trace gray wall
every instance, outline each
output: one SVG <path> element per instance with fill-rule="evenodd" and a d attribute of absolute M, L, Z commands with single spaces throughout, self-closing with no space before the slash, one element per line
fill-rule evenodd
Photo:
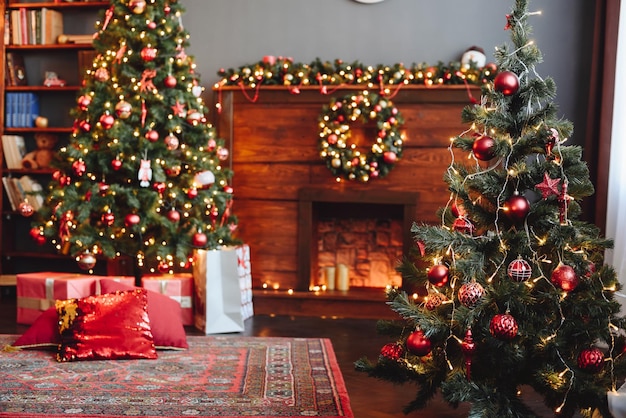
<path fill-rule="evenodd" d="M 287 56 L 298 62 L 308 63 L 317 58 L 331 61 L 338 58 L 347 62 L 358 61 L 370 65 L 403 63 L 407 65 L 424 62 L 431 64 L 459 60 L 462 53 L 471 45 L 482 46 L 491 61 L 495 47 L 509 41 L 509 32 L 504 30 L 506 15 L 513 8 L 514 0 L 447 0 L 443 1 L 421 0 L 388 0 L 375 4 L 361 4 L 351 0 L 179 0 L 186 9 L 182 22 L 191 35 L 188 53 L 194 56 L 204 85 L 208 90 L 218 79 L 216 72 L 221 68 L 234 68 L 259 61 L 264 55 Z M 544 57 L 544 62 L 537 67 L 541 77 L 552 76 L 557 84 L 557 100 L 561 116 L 575 123 L 574 143 L 582 143 L 589 72 L 589 61 L 594 2 L 587 0 L 529 0 L 529 9 L 542 11 L 540 16 L 531 16 L 529 21 L 534 31 L 534 38 Z M 204 99 L 210 102 L 210 93 Z"/>

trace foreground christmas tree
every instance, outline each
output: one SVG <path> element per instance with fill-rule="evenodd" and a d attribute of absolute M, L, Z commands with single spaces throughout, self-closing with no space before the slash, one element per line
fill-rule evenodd
<path fill-rule="evenodd" d="M 453 407 L 464 401 L 471 404 L 470 417 L 532 417 L 537 415 L 523 401 L 523 389 L 533 388 L 557 416 L 571 416 L 578 410 L 586 417 L 594 413 L 609 417 L 605 393 L 624 381 L 623 344 L 618 331 L 624 328 L 624 318 L 618 316 L 620 305 L 613 298 L 619 286 L 614 270 L 602 263 L 604 250 L 611 245 L 594 226 L 578 220 L 580 212 L 579 200 L 594 193 L 580 147 L 564 144 L 573 131 L 572 124 L 557 117 L 553 101 L 556 89 L 552 79 L 539 77 L 534 68 L 542 60 L 540 51 L 530 40 L 529 13 L 526 0 L 516 0 L 512 13 L 507 16 L 506 29 L 511 32 L 512 46 L 504 45 L 495 51 L 499 72 L 494 81 L 483 88 L 481 103 L 467 107 L 461 116 L 469 129 L 453 139 L 451 145 L 471 155 L 471 164 L 452 162 L 444 177 L 451 194 L 438 226 L 414 225 L 412 229 L 417 245 L 414 261 L 405 261 L 401 268 L 405 282 L 428 292 L 423 301 L 408 296 L 405 291 L 389 291 L 389 305 L 403 320 L 380 322 L 379 330 L 397 339 L 384 346 L 375 364 L 364 358 L 356 362 L 356 367 L 372 376 L 400 383 L 414 382 L 419 388 L 414 400 L 404 408 L 406 413 L 423 407 L 438 391 Z"/>
<path fill-rule="evenodd" d="M 121 256 L 132 256 L 136 261 L 137 272 L 169 272 L 189 268 L 193 249 L 213 249 L 233 242 L 232 234 L 236 226 L 236 218 L 231 214 L 232 190 L 228 183 L 232 173 L 220 164 L 229 154 L 206 119 L 207 109 L 201 97 L 202 91 L 192 58 L 184 53 L 190 39 L 181 22 L 182 8 L 175 0 L 113 0 L 98 24 L 93 43 L 97 56 L 87 73 L 74 110 L 75 126 L 68 145 L 60 150 L 60 161 L 49 187 L 46 204 L 40 212 L 40 219 L 30 233 L 40 244 L 50 240 L 60 252 L 74 255 L 82 268 L 91 270 L 98 255 L 110 259 Z"/>

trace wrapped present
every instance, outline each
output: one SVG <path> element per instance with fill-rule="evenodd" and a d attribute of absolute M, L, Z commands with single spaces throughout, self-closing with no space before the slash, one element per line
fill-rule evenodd
<path fill-rule="evenodd" d="M 194 282 L 192 274 L 174 274 L 172 275 L 147 275 L 142 277 L 142 287 L 148 290 L 154 291 L 170 297 L 180 303 L 182 310 L 182 319 L 183 325 L 194 325 L 194 318 L 193 303 L 192 301 L 193 295 Z"/>
<path fill-rule="evenodd" d="M 254 315 L 252 296 L 253 298 L 252 289 L 252 277 L 251 272 L 250 249 L 247 243 L 236 247 L 236 251 L 238 262 L 238 272 L 241 296 L 241 301 L 242 315 L 244 320 Z"/>
<path fill-rule="evenodd" d="M 206 334 L 227 333 L 244 331 L 244 322 L 242 313 L 240 284 L 239 279 L 237 250 L 232 247 L 227 247 L 217 250 L 195 250 L 193 272 L 195 290 L 194 295 L 194 326 Z"/>
<path fill-rule="evenodd" d="M 111 280 L 130 286 L 134 286 L 135 284 L 135 278 L 131 276 L 91 276 L 94 277 L 98 280 L 97 291 L 98 295 L 102 293 L 100 286 L 100 280 L 103 279 L 107 279 Z"/>
<path fill-rule="evenodd" d="M 57 272 L 37 272 L 33 273 L 27 273 L 17 274 L 16 280 L 17 304 L 17 323 L 22 324 L 31 324 L 47 309 L 54 306 L 56 300 L 61 300 L 73 298 L 81 298 L 97 294 L 97 277 L 88 275 Z"/>

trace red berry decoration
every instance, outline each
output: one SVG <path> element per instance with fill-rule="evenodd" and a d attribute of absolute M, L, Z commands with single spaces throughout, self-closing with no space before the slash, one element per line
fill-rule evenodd
<path fill-rule="evenodd" d="M 477 306 L 482 298 L 484 294 L 484 289 L 480 283 L 476 282 L 470 282 L 462 285 L 459 289 L 458 294 L 458 298 L 461 304 L 471 309 Z"/>
<path fill-rule="evenodd" d="M 496 91 L 500 92 L 506 96 L 510 96 L 518 92 L 519 86 L 519 80 L 518 76 L 514 73 L 510 71 L 504 71 L 497 74 L 494 80 L 494 87 Z"/>
<path fill-rule="evenodd" d="M 381 356 L 395 361 L 401 358 L 404 353 L 404 349 L 400 344 L 396 343 L 390 343 L 384 345 L 381 349 Z"/>
<path fill-rule="evenodd" d="M 437 287 L 441 287 L 445 285 L 448 281 L 448 270 L 447 266 L 440 264 L 431 267 L 427 274 L 429 282 Z"/>
<path fill-rule="evenodd" d="M 530 210 L 530 203 L 524 196 L 520 195 L 517 192 L 507 200 L 504 204 L 504 211 L 507 217 L 511 220 L 517 223 L 524 221 Z"/>
<path fill-rule="evenodd" d="M 487 161 L 492 159 L 495 155 L 495 147 L 496 143 L 494 139 L 490 137 L 485 135 L 481 135 L 473 142 L 472 150 L 476 158 L 482 161 Z"/>
<path fill-rule="evenodd" d="M 517 282 L 527 281 L 531 276 L 532 272 L 532 269 L 529 263 L 520 257 L 510 263 L 508 267 L 507 272 L 508 277 Z"/>
<path fill-rule="evenodd" d="M 192 236 L 192 245 L 196 247 L 203 247 L 207 244 L 208 240 L 207 236 L 203 233 L 200 232 L 196 233 Z"/>
<path fill-rule="evenodd" d="M 426 338 L 424 334 L 421 330 L 417 330 L 410 334 L 407 339 L 406 344 L 407 349 L 412 353 L 420 357 L 424 356 L 430 353 L 432 348 L 430 340 Z"/>
<path fill-rule="evenodd" d="M 518 325 L 514 317 L 509 314 L 496 314 L 492 319 L 489 327 L 491 335 L 498 339 L 505 341 L 509 341 L 513 339 L 517 334 L 518 330 Z"/>
<path fill-rule="evenodd" d="M 572 267 L 562 263 L 559 264 L 553 271 L 551 275 L 551 282 L 557 287 L 566 292 L 574 290 L 579 284 L 579 280 L 574 269 Z"/>
<path fill-rule="evenodd" d="M 591 373 L 596 373 L 600 372 L 603 368 L 604 364 L 604 355 L 602 351 L 595 347 L 582 350 L 579 354 L 577 360 L 578 367 L 582 370 Z"/>

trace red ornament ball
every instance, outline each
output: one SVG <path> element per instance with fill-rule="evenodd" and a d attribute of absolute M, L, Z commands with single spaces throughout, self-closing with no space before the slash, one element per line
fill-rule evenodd
<path fill-rule="evenodd" d="M 156 58 L 157 52 L 157 48 L 145 47 L 140 51 L 140 55 L 143 60 L 147 62 L 152 61 Z"/>
<path fill-rule="evenodd" d="M 127 214 L 125 218 L 125 225 L 128 227 L 130 227 L 138 224 L 140 221 L 141 220 L 139 215 L 135 214 Z"/>
<path fill-rule="evenodd" d="M 43 235 L 43 231 L 36 227 L 34 227 L 30 229 L 29 233 L 31 237 L 35 242 L 37 245 L 41 245 L 45 244 L 46 240 L 45 236 Z"/>
<path fill-rule="evenodd" d="M 481 284 L 477 282 L 470 282 L 462 285 L 459 289 L 458 294 L 458 298 L 461 304 L 471 309 L 477 306 L 481 300 L 485 292 L 485 291 Z"/>
<path fill-rule="evenodd" d="M 101 219 L 102 223 L 107 226 L 112 226 L 114 223 L 115 222 L 115 218 L 114 214 L 110 212 L 105 212 L 107 213 L 102 214 Z"/>
<path fill-rule="evenodd" d="M 173 209 L 169 211 L 168 211 L 167 215 L 166 215 L 169 220 L 174 223 L 179 222 L 180 218 L 180 214 L 177 210 Z"/>
<path fill-rule="evenodd" d="M 99 121 L 101 125 L 104 129 L 110 129 L 113 125 L 115 121 L 114 117 L 112 115 L 108 114 L 104 114 L 100 117 Z"/>
<path fill-rule="evenodd" d="M 119 118 L 123 119 L 127 119 L 132 113 L 132 105 L 128 102 L 122 100 L 122 101 L 118 102 L 115 107 L 116 114 Z"/>
<path fill-rule="evenodd" d="M 80 160 L 76 160 L 72 163 L 72 167 L 74 172 L 77 176 L 82 176 L 86 171 L 86 165 L 84 161 Z"/>
<path fill-rule="evenodd" d="M 192 236 L 192 245 L 196 247 L 203 247 L 207 244 L 208 240 L 207 236 L 203 233 L 200 232 L 196 233 Z"/>
<path fill-rule="evenodd" d="M 392 164 L 396 162 L 397 160 L 397 155 L 395 152 L 389 151 L 387 151 L 383 153 L 383 158 L 386 164 Z"/>
<path fill-rule="evenodd" d="M 438 287 L 444 286 L 448 281 L 448 275 L 449 271 L 447 266 L 440 264 L 431 267 L 428 272 L 427 276 L 430 283 Z"/>
<path fill-rule="evenodd" d="M 591 373 L 598 373 L 603 369 L 604 365 L 604 355 L 602 351 L 597 348 L 593 347 L 594 348 L 583 349 L 579 354 L 577 360 L 578 367 L 582 370 Z"/>
<path fill-rule="evenodd" d="M 506 96 L 510 96 L 518 92 L 519 86 L 519 80 L 518 76 L 514 73 L 510 71 L 504 71 L 497 74 L 494 80 L 494 87 L 496 91 L 500 92 Z"/>
<path fill-rule="evenodd" d="M 97 261 L 95 256 L 89 252 L 85 252 L 78 256 L 77 259 L 78 266 L 83 270 L 89 270 L 93 268 L 96 264 Z"/>
<path fill-rule="evenodd" d="M 514 317 L 509 314 L 496 314 L 492 319 L 489 327 L 491 335 L 498 339 L 506 341 L 510 341 L 517 335 L 518 331 L 518 325 Z"/>
<path fill-rule="evenodd" d="M 404 348 L 400 344 L 396 343 L 390 343 L 384 345 L 381 349 L 381 356 L 395 361 L 401 358 L 404 353 Z"/>
<path fill-rule="evenodd" d="M 228 159 L 229 155 L 229 150 L 226 148 L 221 147 L 217 149 L 217 154 L 218 158 L 220 161 L 224 161 Z"/>
<path fill-rule="evenodd" d="M 180 141 L 179 140 L 175 135 L 171 134 L 170 134 L 164 138 L 164 142 L 168 150 L 172 151 L 177 149 L 179 146 Z"/>
<path fill-rule="evenodd" d="M 170 268 L 170 267 L 167 261 L 160 261 L 157 267 L 159 271 L 160 272 L 164 274 L 169 272 Z"/>
<path fill-rule="evenodd" d="M 412 353 L 416 355 L 421 357 L 426 355 L 431 352 L 432 346 L 430 340 L 426 338 L 424 334 L 421 330 L 417 330 L 410 334 L 407 339 L 406 344 L 407 349 Z"/>
<path fill-rule="evenodd" d="M 521 258 L 518 258 L 510 263 L 507 269 L 507 273 L 508 277 L 517 282 L 520 282 L 528 280 L 531 277 L 532 271 L 531 265 L 525 260 Z"/>
<path fill-rule="evenodd" d="M 512 221 L 516 222 L 520 222 L 524 221 L 530 210 L 530 204 L 528 200 L 523 196 L 518 194 L 513 194 L 504 204 L 504 210 L 507 217 Z"/>
<path fill-rule="evenodd" d="M 169 75 L 165 78 L 164 83 L 164 85 L 169 88 L 172 88 L 176 86 L 177 84 L 177 80 L 174 76 L 170 75 Z"/>
<path fill-rule="evenodd" d="M 92 97 L 88 95 L 82 95 L 77 100 L 79 108 L 82 110 L 87 110 L 92 100 Z"/>
<path fill-rule="evenodd" d="M 487 161 L 492 159 L 495 155 L 495 147 L 496 143 L 494 139 L 490 137 L 485 135 L 481 135 L 473 142 L 472 150 L 476 158 L 482 161 Z"/>
<path fill-rule="evenodd" d="M 572 267 L 562 263 L 559 264 L 553 271 L 551 275 L 551 282 L 557 287 L 566 292 L 574 290 L 579 284 L 579 280 L 574 269 Z"/>
<path fill-rule="evenodd" d="M 159 134 L 158 131 L 154 130 L 148 130 L 150 131 L 146 132 L 145 137 L 148 141 L 152 142 L 156 142 L 159 138 Z"/>
<path fill-rule="evenodd" d="M 114 171 L 119 171 L 117 170 L 121 169 L 123 163 L 122 162 L 122 161 L 116 158 L 117 159 L 115 159 L 111 161 L 111 165 Z"/>
<path fill-rule="evenodd" d="M 440 293 L 434 292 L 433 292 L 429 294 L 425 303 L 425 307 L 430 311 L 434 310 L 447 300 L 446 296 Z"/>
<path fill-rule="evenodd" d="M 198 192 L 197 188 L 193 187 L 187 191 L 187 196 L 191 199 L 192 199 L 198 196 Z"/>
<path fill-rule="evenodd" d="M 19 204 L 18 210 L 20 214 L 24 217 L 28 217 L 32 216 L 34 212 L 34 208 L 33 207 L 29 202 L 25 201 L 24 201 Z"/>

